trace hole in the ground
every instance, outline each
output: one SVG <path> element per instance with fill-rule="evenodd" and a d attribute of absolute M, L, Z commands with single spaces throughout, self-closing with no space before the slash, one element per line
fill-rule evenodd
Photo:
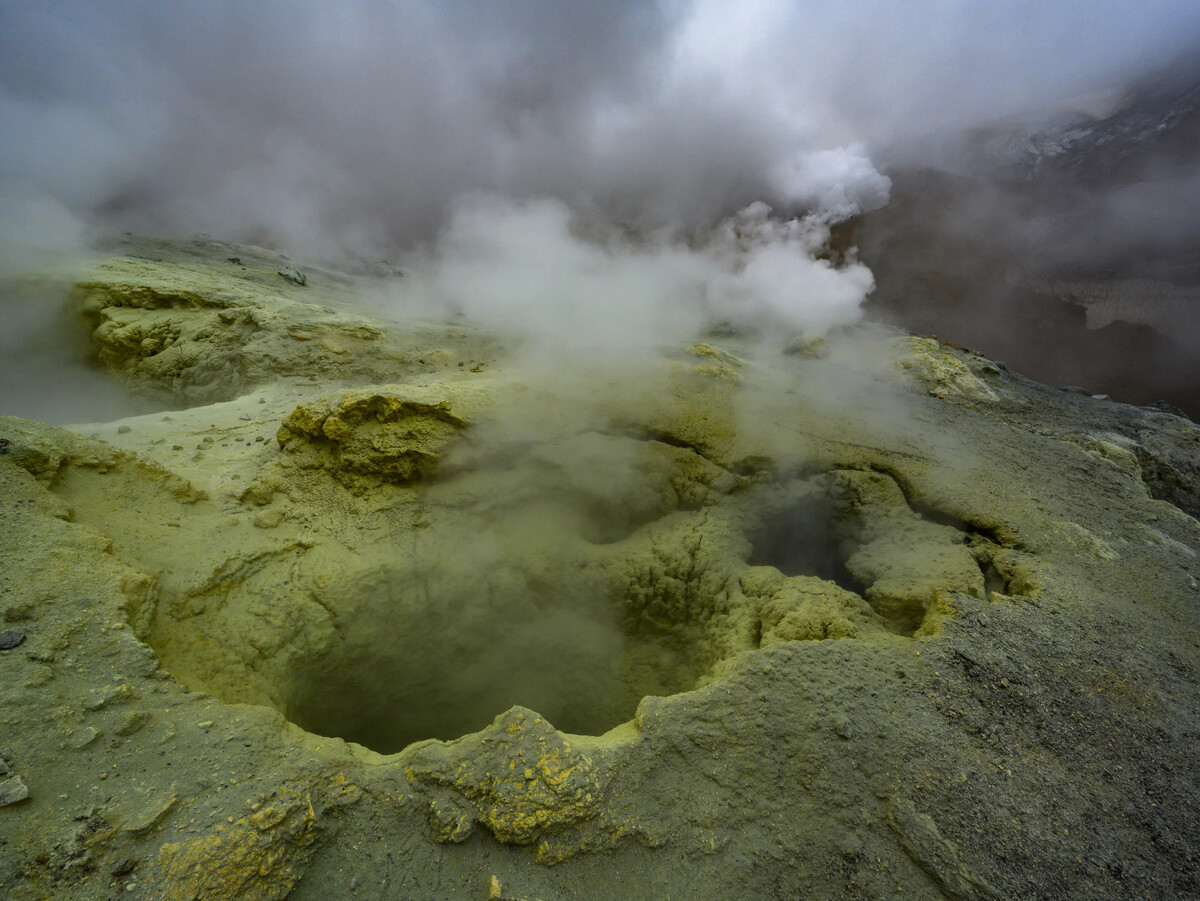
<path fill-rule="evenodd" d="M 393 753 L 414 742 L 427 739 L 449 740 L 481 729 L 514 703 L 535 709 L 565 733 L 598 735 L 632 718 L 642 697 L 675 693 L 692 689 L 700 672 L 678 648 L 654 636 L 629 634 L 620 626 L 617 604 L 585 583 L 572 593 L 487 598 L 485 585 L 476 604 L 449 592 L 439 600 L 435 591 L 421 606 L 384 590 L 376 602 L 363 605 L 343 625 L 333 648 L 294 662 L 286 676 L 281 706 L 289 719 L 306 730 L 359 743 L 381 753 Z"/>
<path fill-rule="evenodd" d="M 848 590 L 861 594 L 864 587 L 847 571 L 845 562 L 847 555 L 838 529 L 834 528 L 837 511 L 826 494 L 813 492 L 784 507 L 770 512 L 750 534 L 752 545 L 750 564 L 772 566 L 787 576 L 808 575 L 831 581 Z"/>

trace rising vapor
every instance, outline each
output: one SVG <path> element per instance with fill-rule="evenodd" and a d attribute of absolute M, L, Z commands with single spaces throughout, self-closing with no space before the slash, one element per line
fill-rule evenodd
<path fill-rule="evenodd" d="M 483 189 L 518 199 L 550 197 L 648 227 L 709 222 L 761 200 L 790 215 L 800 207 L 829 206 L 842 211 L 884 199 L 870 155 L 893 142 L 1101 89 L 1189 44 L 1200 28 L 1200 9 L 1164 0 L 1129 7 L 1115 2 L 987 5 L 930 0 L 902 6 L 870 0 L 838 5 L 763 0 L 734 7 L 716 2 L 607 3 L 319 2 L 297 9 L 279 0 L 173 4 L 77 2 L 7 3 L 0 13 L 0 120 L 6 147 L 0 164 L 6 249 L 69 246 L 95 230 L 124 229 L 167 235 L 200 232 L 291 247 L 387 254 L 437 232 L 461 194 Z"/>

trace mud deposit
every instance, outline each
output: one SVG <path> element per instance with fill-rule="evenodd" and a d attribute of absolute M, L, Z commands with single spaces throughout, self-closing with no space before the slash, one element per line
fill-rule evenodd
<path fill-rule="evenodd" d="M 108 382 L 139 398 L 138 416 L 68 427 L 0 417 L 0 893 L 9 898 L 325 899 L 1156 898 L 1200 896 L 1200 656 L 1200 429 L 1181 417 L 1049 389 L 937 341 L 857 329 L 832 334 L 823 354 L 782 354 L 726 333 L 659 350 L 638 366 L 546 370 L 467 322 L 393 322 L 367 313 L 356 297 L 385 277 L 305 268 L 305 285 L 280 275 L 286 262 L 252 247 L 129 240 L 110 260 L 20 286 L 62 288 L 64 345 L 88 338 Z"/>

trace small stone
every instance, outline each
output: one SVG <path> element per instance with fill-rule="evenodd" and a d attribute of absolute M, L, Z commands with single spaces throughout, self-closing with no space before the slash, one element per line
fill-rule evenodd
<path fill-rule="evenodd" d="M 106 686 L 92 692 L 84 705 L 87 710 L 101 710 L 111 705 L 121 703 L 136 699 L 140 696 L 131 684 L 123 683 L 115 686 Z"/>
<path fill-rule="evenodd" d="M 302 271 L 293 266 L 286 266 L 277 271 L 279 275 L 290 282 L 299 286 L 303 287 L 307 285 L 307 277 Z"/>
<path fill-rule="evenodd" d="M 204 729 L 210 728 L 214 725 L 214 721 L 208 720 L 197 723 L 198 727 Z"/>
<path fill-rule="evenodd" d="M 111 875 L 115 877 L 121 877 L 127 875 L 133 871 L 139 862 L 137 858 L 128 858 L 112 869 Z"/>
<path fill-rule="evenodd" d="M 177 796 L 171 792 L 161 793 L 150 790 L 135 790 L 125 792 L 111 809 L 112 818 L 122 831 L 132 835 L 141 835 L 148 832 L 162 821 L 177 804 Z"/>
<path fill-rule="evenodd" d="M 0 650 L 9 650 L 17 647 L 25 641 L 26 633 L 13 631 L 8 631 L 4 632 L 0 632 Z"/>
<path fill-rule="evenodd" d="M 853 737 L 854 731 L 852 724 L 848 721 L 844 720 L 837 723 L 835 727 L 835 731 L 838 736 L 844 739 L 849 739 Z"/>
<path fill-rule="evenodd" d="M 149 722 L 149 715 L 140 711 L 132 711 L 125 714 L 121 724 L 116 731 L 116 734 L 120 736 L 128 736 L 134 734 L 142 729 Z"/>
<path fill-rule="evenodd" d="M 96 739 L 99 735 L 98 730 L 93 727 L 88 726 L 81 729 L 73 734 L 70 743 L 73 748 L 80 749 L 88 745 Z"/>
<path fill-rule="evenodd" d="M 274 510 L 265 510 L 261 511 L 255 515 L 252 522 L 255 527 L 266 529 L 272 529 L 279 525 L 283 517 L 282 511 L 276 509 Z"/>
<path fill-rule="evenodd" d="M 127 425 L 120 425 L 117 430 L 118 434 L 126 434 L 132 431 L 131 427 Z"/>
<path fill-rule="evenodd" d="M 1098 400 L 1105 401 L 1110 399 L 1110 395 L 1106 394 L 1095 394 L 1091 395 L 1092 399 Z"/>
<path fill-rule="evenodd" d="M 498 899 L 502 898 L 502 888 L 499 880 L 497 876 L 493 874 L 490 878 L 489 884 L 488 895 L 488 899 Z"/>
<path fill-rule="evenodd" d="M 6 776 L 10 775 L 12 771 L 10 762 L 5 757 L 0 757 L 0 776 Z"/>
<path fill-rule="evenodd" d="M 239 416 L 239 419 L 243 421 L 251 421 L 251 416 L 247 414 L 243 414 Z"/>
<path fill-rule="evenodd" d="M 0 807 L 8 806 L 26 799 L 30 795 L 27 788 L 20 776 L 14 776 L 0 783 Z"/>

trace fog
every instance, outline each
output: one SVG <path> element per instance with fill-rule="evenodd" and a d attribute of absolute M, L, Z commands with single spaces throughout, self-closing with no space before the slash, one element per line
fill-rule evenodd
<path fill-rule="evenodd" d="M 6 149 L 0 160 L 5 251 L 72 246 L 99 228 L 168 235 L 204 231 L 232 240 L 389 255 L 437 232 L 461 194 L 481 189 L 520 199 L 548 197 L 651 227 L 708 222 L 761 200 L 781 210 L 826 205 L 845 210 L 864 199 L 880 200 L 870 154 L 890 143 L 1028 109 L 1052 107 L 1074 96 L 1119 85 L 1132 74 L 1196 42 L 1200 9 L 1168 0 L 1131 5 L 1114 2 L 980 4 L 931 0 L 901 5 L 869 0 L 834 5 L 766 0 L 736 5 L 712 2 L 612 3 L 314 2 L 298 8 L 276 0 L 161 4 L 92 2 L 9 2 L 0 9 L 0 120 Z"/>
<path fill-rule="evenodd" d="M 852 251 L 832 266 L 819 251 L 831 225 L 888 204 L 892 180 L 884 162 L 921 165 L 911 152 L 977 125 L 1045 110 L 1088 106 L 1198 43 L 1200 7 L 1173 1 L 986 4 L 933 0 L 899 5 L 873 0 L 837 4 L 768 0 L 733 5 L 709 1 L 512 3 L 321 0 L 299 7 L 281 2 L 14 2 L 0 5 L 0 273 L 38 268 L 121 230 L 169 238 L 201 233 L 304 255 L 350 254 L 399 262 L 412 276 L 391 311 L 458 311 L 501 331 L 518 325 L 550 346 L 647 346 L 691 335 L 704 324 L 723 320 L 772 335 L 818 334 L 856 319 L 875 281 Z M 1179 231 L 1178 183 L 1194 177 L 1171 170 L 1176 183 L 1126 186 L 1075 215 L 1090 228 L 1071 231 L 1017 214 L 978 217 L 990 228 L 1004 218 L 997 245 L 1042 248 L 1049 259 L 1070 259 L 1076 248 L 1114 254 Z M 0 350 L 19 363 L 2 380 L 6 411 L 37 415 L 43 403 L 12 403 L 31 390 L 24 375 L 54 340 L 62 297 L 34 303 L 5 289 L 0 304 L 12 324 Z"/>

